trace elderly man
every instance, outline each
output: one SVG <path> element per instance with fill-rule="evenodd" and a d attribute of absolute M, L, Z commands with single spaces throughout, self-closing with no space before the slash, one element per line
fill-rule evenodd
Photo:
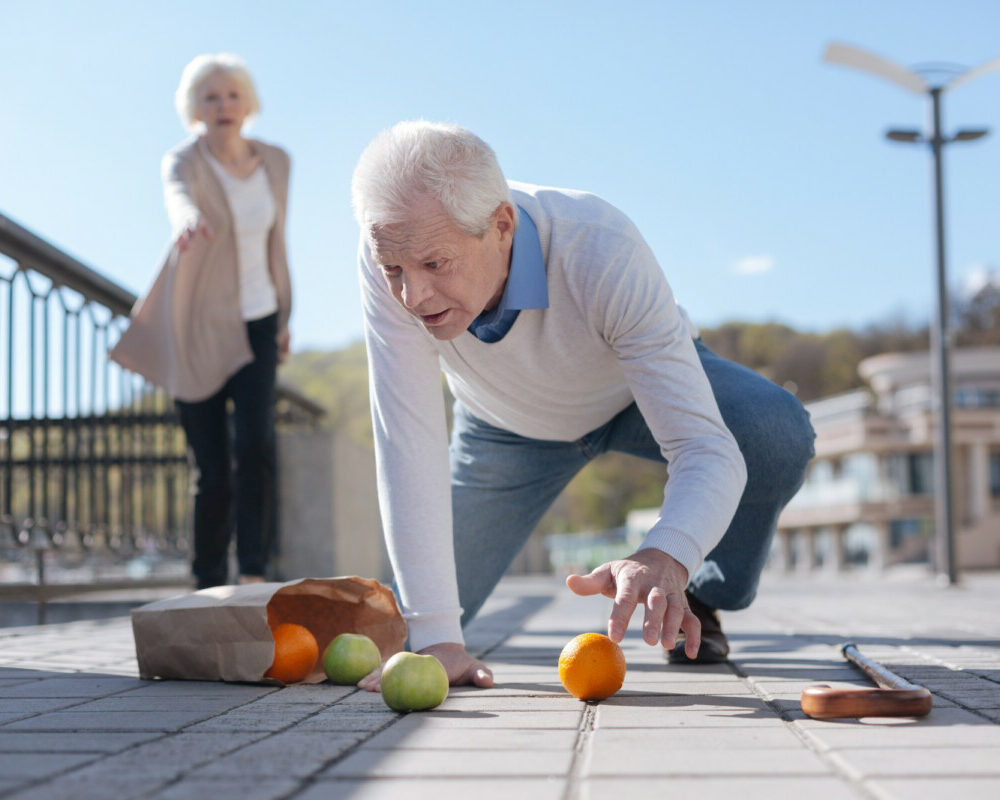
<path fill-rule="evenodd" d="M 745 608 L 753 600 L 779 512 L 799 487 L 812 452 L 813 432 L 800 402 L 756 373 L 717 357 L 701 343 L 641 234 L 622 212 L 591 194 L 507 182 L 489 146 L 465 128 L 419 121 L 400 123 L 376 137 L 361 156 L 352 181 L 353 202 L 362 233 L 359 254 L 382 520 L 412 649 L 439 657 L 452 682 L 491 686 L 492 673 L 465 650 L 461 627 L 475 615 L 550 504 L 585 463 L 602 452 L 619 451 L 668 464 L 661 515 L 635 553 L 566 580 L 572 592 L 613 597 L 608 636 L 620 642 L 636 607 L 644 607 L 643 640 L 663 647 L 670 661 L 724 661 L 729 649 L 715 610 Z M 441 376 L 442 369 L 456 401 L 449 449 Z M 375 690 L 380 679 L 373 672 L 360 685 Z"/>

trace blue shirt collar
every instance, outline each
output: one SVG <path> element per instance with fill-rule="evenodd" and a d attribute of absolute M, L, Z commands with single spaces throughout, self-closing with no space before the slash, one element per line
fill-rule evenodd
<path fill-rule="evenodd" d="M 469 327 L 469 331 L 481 338 L 488 328 L 503 328 L 502 332 L 494 331 L 501 338 L 513 323 L 519 310 L 548 308 L 547 275 L 536 225 L 524 209 L 519 206 L 519 223 L 514 233 L 512 245 L 511 261 L 504 291 L 500 301 L 496 307 L 479 315 Z"/>
<path fill-rule="evenodd" d="M 499 305 L 499 309 L 543 309 L 548 307 L 547 275 L 537 228 L 534 222 L 524 209 L 519 206 L 519 223 L 514 233 L 510 269 L 504 293 Z"/>

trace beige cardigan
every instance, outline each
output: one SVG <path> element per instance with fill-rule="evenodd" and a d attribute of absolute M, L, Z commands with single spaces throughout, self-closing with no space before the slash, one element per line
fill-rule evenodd
<path fill-rule="evenodd" d="M 162 165 L 166 210 L 173 230 L 172 241 L 196 217 L 201 215 L 212 231 L 211 241 L 198 235 L 183 254 L 173 244 L 149 291 L 133 307 L 129 326 L 108 357 L 159 386 L 178 399 L 189 401 L 203 400 L 217 392 L 231 375 L 253 359 L 241 310 L 239 269 L 233 220 L 224 189 L 208 161 L 205 143 L 196 138 L 183 143 L 165 154 Z M 290 168 L 290 157 L 278 147 L 252 139 L 267 174 L 276 205 L 276 218 L 268 240 L 269 268 L 279 304 L 278 338 L 286 331 L 291 308 L 291 290 L 285 242 L 285 226 Z"/>

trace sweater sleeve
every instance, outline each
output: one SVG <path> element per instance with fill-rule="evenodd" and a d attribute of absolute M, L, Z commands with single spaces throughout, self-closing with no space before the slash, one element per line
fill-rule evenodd
<path fill-rule="evenodd" d="M 192 195 L 190 169 L 190 159 L 184 158 L 184 151 L 175 149 L 168 152 L 163 158 L 161 164 L 161 172 L 166 210 L 171 227 L 172 237 L 176 239 L 180 232 L 201 215 L 198 205 Z"/>
<path fill-rule="evenodd" d="M 407 621 L 411 648 L 415 651 L 439 642 L 463 643 L 452 534 L 451 494 L 447 431 L 442 380 L 437 351 L 417 322 L 395 300 L 373 261 L 363 236 L 358 256 L 367 348 L 379 501 L 388 552 L 398 587 L 404 617 Z"/>
<path fill-rule="evenodd" d="M 688 325 L 656 260 L 643 239 L 634 230 L 607 250 L 614 268 L 604 271 L 594 290 L 597 298 L 595 323 L 617 355 L 637 405 L 667 461 L 669 476 L 659 517 L 639 548 L 657 548 L 676 558 L 693 575 L 711 549 L 722 538 L 736 510 L 746 481 L 746 467 L 737 443 L 723 421 L 708 380 L 697 355 Z"/>

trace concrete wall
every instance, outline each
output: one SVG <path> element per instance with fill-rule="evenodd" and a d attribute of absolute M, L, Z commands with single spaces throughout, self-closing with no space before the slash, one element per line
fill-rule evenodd
<path fill-rule="evenodd" d="M 372 450 L 356 443 L 347 436 L 330 430 L 290 429 L 279 433 L 279 496 L 280 538 L 274 566 L 277 580 L 292 580 L 297 578 L 357 575 L 389 583 L 391 575 L 382 535 L 377 503 L 374 458 Z"/>

